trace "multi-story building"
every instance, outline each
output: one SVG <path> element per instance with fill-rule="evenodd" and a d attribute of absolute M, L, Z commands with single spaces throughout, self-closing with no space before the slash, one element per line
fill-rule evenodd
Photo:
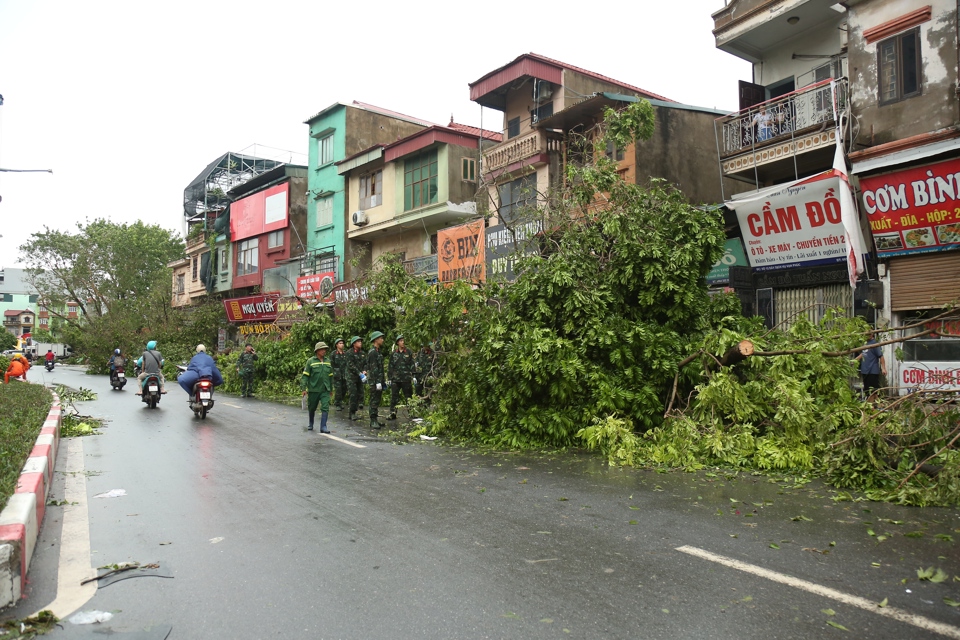
<path fill-rule="evenodd" d="M 11 310 L 15 311 L 30 310 L 34 309 L 38 301 L 38 294 L 28 282 L 26 270 L 6 267 L 0 270 L 0 311 L 6 312 Z"/>
<path fill-rule="evenodd" d="M 770 325 L 787 323 L 799 313 L 817 320 L 826 304 L 842 306 L 873 321 L 898 326 L 929 315 L 960 297 L 960 192 L 960 134 L 958 113 L 957 4 L 944 0 L 854 0 L 840 4 L 826 0 L 734 0 L 713 15 L 717 47 L 753 63 L 753 81 L 740 83 L 741 111 L 717 120 L 718 155 L 724 176 L 752 182 L 757 191 L 730 198 L 752 267 L 731 275 L 746 306 L 767 317 Z M 907 388 L 945 382 L 960 388 L 960 341 L 941 337 L 907 342 L 902 364 L 888 347 L 889 385 Z M 858 189 L 859 225 L 867 242 L 866 271 L 853 291 L 848 282 L 843 227 L 831 202 L 830 184 L 846 167 L 850 163 L 850 183 Z M 936 328 L 945 332 L 958 325 L 940 322 Z M 928 375 L 930 371 L 953 371 L 952 375 Z"/>
<path fill-rule="evenodd" d="M 305 121 L 309 128 L 308 179 L 308 230 L 306 239 L 309 257 L 305 264 L 305 272 L 310 275 L 333 270 L 339 280 L 355 278 L 350 263 L 357 249 L 363 249 L 361 257 L 365 267 L 370 265 L 369 247 L 357 242 L 346 243 L 348 218 L 352 212 L 348 206 L 343 175 L 339 173 L 337 163 L 380 144 L 389 144 L 432 125 L 432 123 L 370 105 L 354 101 L 353 103 L 334 103 Z"/>
<path fill-rule="evenodd" d="M 34 328 L 36 315 L 32 310 L 18 310 L 12 309 L 4 311 L 3 320 L 4 329 L 11 333 L 16 337 L 29 336 Z"/>
<path fill-rule="evenodd" d="M 716 203 L 722 201 L 721 182 L 714 150 L 713 121 L 722 112 L 678 103 L 651 92 L 588 70 L 529 52 L 469 84 L 471 101 L 503 113 L 502 142 L 487 149 L 482 157 L 482 173 L 499 222 L 510 217 L 517 206 L 533 200 L 543 201 L 548 193 L 562 181 L 566 164 L 582 162 L 587 149 L 592 149 L 606 107 L 617 109 L 643 98 L 654 106 L 657 132 L 651 139 L 630 145 L 627 149 L 594 149 L 617 162 L 619 174 L 632 183 L 645 184 L 652 178 L 662 178 L 679 187 L 692 203 Z M 728 181 L 727 189 L 734 192 L 739 189 L 733 181 Z"/>
<path fill-rule="evenodd" d="M 482 146 L 500 142 L 500 134 L 452 122 L 445 126 L 434 125 L 389 144 L 378 144 L 338 163 L 338 171 L 345 179 L 347 208 L 351 213 L 347 228 L 348 242 L 367 242 L 373 262 L 389 252 L 398 255 L 410 272 L 429 278 L 437 278 L 437 231 L 464 219 L 477 217 L 478 167 Z"/>

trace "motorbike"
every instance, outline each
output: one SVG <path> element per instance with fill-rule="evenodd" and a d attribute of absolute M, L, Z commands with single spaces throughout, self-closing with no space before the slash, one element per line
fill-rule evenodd
<path fill-rule="evenodd" d="M 142 401 L 147 404 L 149 408 L 154 409 L 160 401 L 161 393 L 160 377 L 156 374 L 148 374 L 144 379 L 142 385 Z"/>
<path fill-rule="evenodd" d="M 112 389 L 118 389 L 122 390 L 126 383 L 125 370 L 123 366 L 117 366 L 111 371 L 110 382 Z"/>
<path fill-rule="evenodd" d="M 203 377 L 194 384 L 192 397 L 188 402 L 195 415 L 201 419 L 205 419 L 208 412 L 213 408 L 214 404 L 213 396 L 214 388 L 212 380 L 207 377 Z"/>
<path fill-rule="evenodd" d="M 54 369 L 55 365 L 55 361 L 53 360 L 47 360 L 45 363 L 45 368 L 48 372 L 52 372 Z"/>

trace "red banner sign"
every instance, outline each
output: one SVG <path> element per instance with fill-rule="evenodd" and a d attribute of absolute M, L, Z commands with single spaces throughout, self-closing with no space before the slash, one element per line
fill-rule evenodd
<path fill-rule="evenodd" d="M 960 248 L 960 158 L 879 176 L 861 178 L 860 182 L 864 207 L 868 215 L 878 255 L 886 256 Z"/>
<path fill-rule="evenodd" d="M 279 311 L 278 306 L 280 295 L 276 294 L 260 295 L 229 299 L 223 301 L 228 321 L 233 323 L 244 322 L 254 322 L 271 321 L 276 319 Z"/>
<path fill-rule="evenodd" d="M 330 271 L 312 275 L 299 277 L 297 280 L 297 296 L 303 300 L 314 303 L 332 303 L 335 301 L 334 288 L 336 281 L 336 271 Z"/>
<path fill-rule="evenodd" d="M 235 242 L 247 238 L 261 235 L 268 232 L 286 228 L 288 217 L 289 183 L 283 183 L 248 196 L 230 204 L 230 224 L 231 240 Z"/>

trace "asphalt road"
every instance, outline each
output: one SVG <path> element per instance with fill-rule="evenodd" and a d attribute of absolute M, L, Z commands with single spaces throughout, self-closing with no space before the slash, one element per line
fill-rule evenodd
<path fill-rule="evenodd" d="M 221 395 L 206 421 L 196 420 L 174 382 L 157 410 L 148 410 L 130 390 L 111 392 L 106 378 L 63 366 L 45 379 L 96 390 L 99 399 L 77 405 L 80 412 L 108 420 L 100 434 L 82 438 L 92 568 L 122 562 L 157 563 L 174 578 L 140 577 L 101 587 L 81 609 L 115 612 L 115 618 L 97 629 L 66 624 L 50 637 L 99 637 L 95 631 L 143 637 L 198 638 L 861 638 L 960 638 L 960 607 L 949 607 L 943 599 L 960 600 L 960 511 L 843 501 L 817 482 L 714 471 L 689 474 L 612 469 L 586 453 L 484 454 L 438 442 L 404 443 L 332 414 L 335 440 L 304 430 L 306 414 L 295 407 Z M 32 568 L 27 598 L 6 616 L 20 617 L 44 607 L 56 596 L 63 507 L 50 505 Z M 950 577 L 940 584 L 917 580 L 917 568 L 939 567 Z M 123 498 L 94 498 L 112 489 L 125 489 Z M 835 594 L 867 599 L 866 609 Z M 51 498 L 63 498 L 62 471 Z M 726 567 L 722 558 L 750 564 Z"/>

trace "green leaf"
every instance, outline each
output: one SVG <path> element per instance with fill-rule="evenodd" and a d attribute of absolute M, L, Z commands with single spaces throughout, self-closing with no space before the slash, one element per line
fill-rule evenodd
<path fill-rule="evenodd" d="M 806 522 L 813 521 L 812 517 L 811 519 L 803 515 L 797 515 L 799 516 L 792 517 L 791 520 L 794 521 L 808 521 Z"/>
<path fill-rule="evenodd" d="M 904 534 L 903 533 L 904 537 L 913 538 L 921 538 L 925 535 L 923 531 L 912 531 L 914 532 L 909 532 Z"/>
<path fill-rule="evenodd" d="M 949 606 L 952 607 L 960 607 L 960 602 L 957 601 L 945 596 L 944 598 L 943 596 L 943 602 Z"/>
<path fill-rule="evenodd" d="M 943 541 L 952 543 L 953 542 L 953 538 L 951 535 L 947 534 L 939 533 L 941 534 L 935 534 L 935 538 Z"/>
<path fill-rule="evenodd" d="M 842 625 L 831 620 L 827 620 L 827 624 L 838 629 L 845 631 L 850 631 L 846 627 Z"/>
<path fill-rule="evenodd" d="M 780 549 L 780 546 L 775 543 L 770 543 L 769 546 L 770 548 L 775 549 Z"/>
<path fill-rule="evenodd" d="M 833 616 L 837 613 L 833 610 L 828 608 L 826 609 L 822 609 L 821 612 L 828 616 Z"/>
<path fill-rule="evenodd" d="M 884 598 L 881 602 L 877 603 L 878 607 L 882 608 L 886 607 L 888 603 L 888 599 Z"/>

